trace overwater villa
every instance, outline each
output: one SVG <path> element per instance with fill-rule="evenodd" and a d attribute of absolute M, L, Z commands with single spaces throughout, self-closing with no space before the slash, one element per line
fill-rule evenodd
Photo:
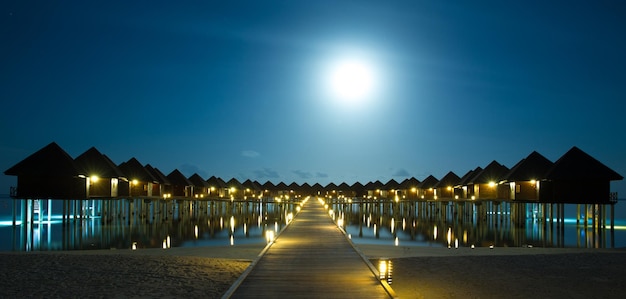
<path fill-rule="evenodd" d="M 158 180 L 134 157 L 122 163 L 118 166 L 124 175 L 128 180 L 119 183 L 119 196 L 125 198 L 152 197 L 152 193 L 154 184 L 158 184 Z"/>
<path fill-rule="evenodd" d="M 609 189 L 611 181 L 622 180 L 622 176 L 575 146 L 553 163 L 537 152 L 532 152 L 509 169 L 495 160 L 485 166 L 469 170 L 461 177 L 451 170 L 440 179 L 430 174 L 421 181 L 413 177 L 398 181 L 391 179 L 384 183 L 378 180 L 364 184 L 357 182 L 350 184 L 346 182 L 322 184 L 271 182 L 260 183 L 249 179 L 242 183 L 234 177 L 227 182 L 215 175 L 206 180 L 196 173 L 187 178 L 176 168 L 167 175 L 150 164 L 142 165 L 135 157 L 117 165 L 93 146 L 74 159 L 53 142 L 32 154 L 5 171 L 5 175 L 17 176 L 17 187 L 11 187 L 14 226 L 20 213 L 20 220 L 31 224 L 46 217 L 41 212 L 47 209 L 49 218 L 52 205 L 61 202 L 63 209 L 63 220 L 99 217 L 103 223 L 193 219 L 209 212 L 209 217 L 220 211 L 238 211 L 232 207 L 248 206 L 255 202 L 262 205 L 278 203 L 293 207 L 305 196 L 321 197 L 335 208 L 346 208 L 351 203 L 359 205 L 369 213 L 383 213 L 373 218 L 357 217 L 380 226 L 385 222 L 381 217 L 386 215 L 395 223 L 401 217 L 403 227 L 413 216 L 413 226 L 407 226 L 412 235 L 425 228 L 416 224 L 415 219 L 427 219 L 429 223 L 447 222 L 451 224 L 485 222 L 510 228 L 538 225 L 549 231 L 553 223 L 565 228 L 565 204 L 575 205 L 577 227 L 585 227 L 589 224 L 595 231 L 608 225 L 613 229 L 614 207 L 617 202 L 617 194 Z M 212 226 L 221 225 L 221 219 L 208 221 Z M 466 232 L 453 230 L 452 234 L 459 236 Z M 562 244 L 562 235 L 555 240 Z"/>
<path fill-rule="evenodd" d="M 548 183 L 544 176 L 553 165 L 552 162 L 534 150 L 533 152 L 513 166 L 509 172 L 502 177 L 499 186 L 506 191 L 498 193 L 506 199 L 520 201 L 537 201 L 543 196 L 540 196 L 540 190 L 545 190 L 540 185 Z"/>
<path fill-rule="evenodd" d="M 418 184 L 417 192 L 418 196 L 419 199 L 426 200 L 431 200 L 435 199 L 435 192 L 434 190 L 435 186 L 439 181 L 437 178 L 432 175 L 430 175 Z"/>
<path fill-rule="evenodd" d="M 440 180 L 434 185 L 434 197 L 437 199 L 454 199 L 454 187 L 460 182 L 461 178 L 457 175 L 454 172 L 450 171 Z"/>
<path fill-rule="evenodd" d="M 188 178 L 176 169 L 166 176 L 159 170 L 149 164 L 143 165 L 134 157 L 116 166 L 113 161 L 93 147 L 73 159 L 57 143 L 52 142 L 5 171 L 5 175 L 17 176 L 17 187 L 11 189 L 11 197 L 18 199 L 84 199 L 99 198 L 192 199 L 196 198 L 242 200 L 313 195 L 319 196 L 363 198 L 373 200 L 454 201 L 497 201 L 539 203 L 614 204 L 617 195 L 610 192 L 610 181 L 623 180 L 623 177 L 577 147 L 573 147 L 554 163 L 535 151 L 528 155 L 510 169 L 494 160 L 484 168 L 478 167 L 469 171 L 461 178 L 450 170 L 441 180 L 430 174 L 421 182 L 415 178 L 406 179 L 400 183 L 393 179 L 384 184 L 377 180 L 364 185 L 358 182 L 350 185 L 343 181 L 339 186 L 332 182 L 324 187 L 318 183 L 311 185 L 305 183 L 300 186 L 294 182 L 287 186 L 284 182 L 273 183 L 268 181 L 262 185 L 255 181 L 247 180 L 242 184 L 235 177 L 226 182 L 215 175 L 204 181 L 197 173 Z"/>

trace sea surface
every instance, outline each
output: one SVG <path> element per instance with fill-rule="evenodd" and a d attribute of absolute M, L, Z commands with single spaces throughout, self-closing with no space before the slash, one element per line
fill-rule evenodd
<path fill-rule="evenodd" d="M 51 209 L 47 209 L 48 201 L 43 201 L 32 209 L 36 211 L 33 222 L 23 224 L 19 221 L 22 213 L 19 205 L 16 210 L 16 225 L 13 225 L 14 200 L 5 195 L 0 195 L 0 251 L 35 251 L 160 248 L 204 246 L 236 246 L 242 244 L 264 244 L 286 226 L 298 209 L 297 202 L 287 203 L 273 202 L 267 203 L 249 202 L 205 201 L 201 204 L 180 204 L 172 203 L 166 207 L 156 202 L 134 201 L 133 207 L 142 207 L 141 211 L 131 209 L 126 200 L 108 221 L 102 214 L 102 201 L 91 201 L 84 209 L 86 215 L 81 218 L 70 215 L 68 221 L 63 221 L 61 201 L 53 200 Z M 626 200 L 619 200 L 615 207 L 615 221 L 613 230 L 609 227 L 608 216 L 606 227 L 593 228 L 591 220 L 586 226 L 576 220 L 577 205 L 565 205 L 565 226 L 559 227 L 555 221 L 543 223 L 541 219 L 527 219 L 522 228 L 512 223 L 509 210 L 491 214 L 481 221 L 476 216 L 469 221 L 459 221 L 453 216 L 421 217 L 407 212 L 408 207 L 401 204 L 378 205 L 353 203 L 331 204 L 329 213 L 356 244 L 379 244 L 395 246 L 460 247 L 518 247 L 522 246 L 545 247 L 614 248 L 626 247 Z"/>

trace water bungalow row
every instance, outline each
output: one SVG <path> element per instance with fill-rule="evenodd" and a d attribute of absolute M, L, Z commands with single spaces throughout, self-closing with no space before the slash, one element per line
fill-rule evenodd
<path fill-rule="evenodd" d="M 422 201 L 492 201 L 589 204 L 615 204 L 618 194 L 610 190 L 610 181 L 623 180 L 622 176 L 578 148 L 574 146 L 554 163 L 534 150 L 510 169 L 494 160 L 483 168 L 479 166 L 460 176 L 451 171 L 440 179 L 431 175 L 420 181 L 414 177 L 399 182 L 393 179 L 385 183 L 377 181 L 364 184 L 357 182 L 351 185 L 344 182 L 338 185 L 331 183 L 325 185 L 304 183 L 300 185 L 294 182 L 288 185 L 283 182 L 275 184 L 269 181 L 262 184 L 249 179 L 241 183 L 235 178 L 225 181 L 215 176 L 205 179 L 196 173 L 189 177 L 184 176 L 179 170 L 175 169 L 166 175 L 157 168 L 149 164 L 142 164 L 134 157 L 118 165 L 94 147 L 73 158 L 56 143 L 52 142 L 5 171 L 5 175 L 17 176 L 17 187 L 11 187 L 10 196 L 16 199 L 94 199 L 133 198 L 156 199 L 223 199 L 236 200 L 290 198 L 310 195 L 315 196 L 343 197 L 365 200 L 371 199 L 397 201 L 401 200 Z"/>

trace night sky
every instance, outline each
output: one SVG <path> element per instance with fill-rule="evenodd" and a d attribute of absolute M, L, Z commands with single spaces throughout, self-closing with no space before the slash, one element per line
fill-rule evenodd
<path fill-rule="evenodd" d="M 617 1 L 459 1 L 259 1 L 8 1 L 0 2 L 0 96 L 2 100 L 0 123 L 0 168 L 2 172 L 54 140 L 74 158 L 94 146 L 118 164 L 133 157 L 166 173 L 178 169 L 188 176 L 196 172 L 206 179 L 210 176 L 278 182 L 316 183 L 401 180 L 413 176 L 420 180 L 431 174 L 440 178 L 450 170 L 461 176 L 471 169 L 496 160 L 509 168 L 535 150 L 554 161 L 575 145 L 619 173 L 626 176 L 626 3 Z M 329 88 L 334 67 L 349 60 L 364 64 L 372 78 L 366 95 L 348 99 Z M 0 195 L 16 184 L 16 177 L 0 175 Z M 626 196 L 626 182 L 612 182 L 612 190 Z"/>

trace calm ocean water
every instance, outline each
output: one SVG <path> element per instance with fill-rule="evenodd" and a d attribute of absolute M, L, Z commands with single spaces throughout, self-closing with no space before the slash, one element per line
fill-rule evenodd
<path fill-rule="evenodd" d="M 12 225 L 13 200 L 6 195 L 0 195 L 0 251 L 10 251 L 116 249 L 145 248 L 236 245 L 243 244 L 262 244 L 266 242 L 268 232 L 276 233 L 285 226 L 289 213 L 295 213 L 293 204 L 274 204 L 209 202 L 211 212 L 201 211 L 191 216 L 172 216 L 165 220 L 151 213 L 147 218 L 116 219 L 104 225 L 99 216 L 71 221 L 64 225 L 61 220 L 61 204 L 54 200 L 51 221 L 36 222 L 32 225 Z M 382 244 L 400 246 L 459 247 L 479 246 L 492 246 L 579 247 L 626 247 L 626 200 L 620 200 L 615 207 L 615 228 L 612 232 L 609 228 L 597 230 L 575 224 L 576 205 L 565 205 L 565 226 L 562 230 L 553 226 L 546 229 L 540 222 L 529 220 L 522 229 L 511 225 L 505 214 L 503 221 L 488 221 L 484 223 L 456 223 L 450 220 L 409 218 L 392 213 L 369 212 L 363 213 L 357 203 L 350 207 L 333 205 L 335 212 L 343 211 L 344 228 L 355 244 Z M 175 215 L 183 208 L 174 206 Z"/>

